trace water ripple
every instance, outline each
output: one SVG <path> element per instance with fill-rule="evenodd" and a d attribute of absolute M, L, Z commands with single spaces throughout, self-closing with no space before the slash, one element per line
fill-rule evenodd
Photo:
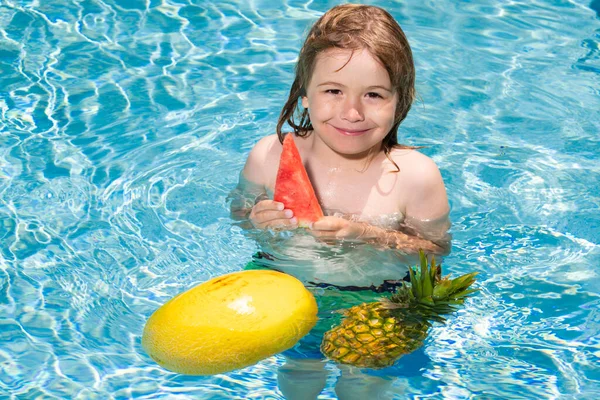
<path fill-rule="evenodd" d="M 58 397 L 103 398 L 282 398 L 276 387 L 276 370 L 285 361 L 278 355 L 244 370 L 211 377 L 187 377 L 166 372 L 151 361 L 140 346 L 141 329 L 147 317 L 169 298 L 213 276 L 241 269 L 257 247 L 228 217 L 227 193 L 233 188 L 248 151 L 259 138 L 272 132 L 293 76 L 294 61 L 308 25 L 332 4 L 325 1 L 288 1 L 278 4 L 262 0 L 205 2 L 88 0 L 74 1 L 0 1 L 0 185 L 0 392 L 16 398 Z M 419 98 L 400 130 L 400 142 L 422 146 L 441 168 L 452 206 L 454 250 L 444 261 L 444 269 L 454 274 L 478 270 L 480 293 L 445 325 L 436 325 L 425 347 L 423 368 L 395 378 L 392 389 L 397 399 L 407 395 L 438 398 L 599 398 L 600 289 L 595 268 L 600 260 L 598 162 L 600 121 L 594 117 L 600 107 L 600 24 L 597 1 L 537 1 L 373 3 L 386 7 L 401 22 L 414 50 Z M 322 396 L 333 399 L 338 370 L 328 364 L 330 375 Z"/>

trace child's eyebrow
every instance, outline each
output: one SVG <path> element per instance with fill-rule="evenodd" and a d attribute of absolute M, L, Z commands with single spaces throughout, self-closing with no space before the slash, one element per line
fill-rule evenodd
<path fill-rule="evenodd" d="M 325 81 L 327 82 L 323 82 L 317 85 L 317 87 L 324 86 L 332 85 L 335 86 L 345 87 L 346 86 L 342 84 L 337 82 L 331 81 Z"/>
<path fill-rule="evenodd" d="M 338 82 L 332 81 L 327 81 L 318 84 L 317 87 L 326 86 L 336 86 L 340 87 L 345 88 L 346 86 Z M 382 85 L 373 85 L 366 88 L 368 90 L 379 89 L 392 93 L 392 89 Z"/>
<path fill-rule="evenodd" d="M 367 88 L 368 89 L 381 89 L 386 91 L 392 93 L 392 90 L 389 88 L 385 86 L 379 85 L 375 85 Z"/>

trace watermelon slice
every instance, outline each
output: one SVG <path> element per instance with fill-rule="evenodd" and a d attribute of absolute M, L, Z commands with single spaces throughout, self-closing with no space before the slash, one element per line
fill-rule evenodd
<path fill-rule="evenodd" d="M 277 176 L 274 193 L 274 200 L 283 203 L 286 208 L 293 211 L 300 227 L 308 227 L 311 223 L 316 221 L 323 217 L 323 213 L 319 204 L 305 168 L 303 164 L 298 150 L 293 139 L 292 134 L 287 134 L 284 139 Z"/>

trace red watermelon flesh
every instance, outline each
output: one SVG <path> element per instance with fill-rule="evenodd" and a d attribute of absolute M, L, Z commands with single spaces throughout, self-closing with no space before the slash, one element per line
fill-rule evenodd
<path fill-rule="evenodd" d="M 305 168 L 303 164 L 298 150 L 293 139 L 292 134 L 287 134 L 284 139 L 277 177 L 275 185 L 274 200 L 283 203 L 286 208 L 292 210 L 298 221 L 299 226 L 304 227 L 308 227 L 310 223 L 314 222 L 323 217 L 323 213 L 319 204 Z"/>

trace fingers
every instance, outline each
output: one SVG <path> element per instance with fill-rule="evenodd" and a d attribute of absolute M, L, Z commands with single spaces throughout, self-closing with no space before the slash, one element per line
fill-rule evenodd
<path fill-rule="evenodd" d="M 324 217 L 312 223 L 311 228 L 313 231 L 337 231 L 345 227 L 350 222 L 341 218 L 333 217 Z"/>
<path fill-rule="evenodd" d="M 297 220 L 294 216 L 292 210 L 286 209 L 282 203 L 269 200 L 264 200 L 257 203 L 253 208 L 250 214 L 250 220 L 255 227 L 261 229 L 295 229 L 298 225 Z"/>
<path fill-rule="evenodd" d="M 323 239 L 353 240 L 360 239 L 365 233 L 368 226 L 367 224 L 354 222 L 335 217 L 325 217 L 315 222 L 311 225 L 311 232 L 315 237 Z"/>
<path fill-rule="evenodd" d="M 340 218 L 334 217 L 324 217 L 317 221 L 312 224 L 310 228 L 312 235 L 318 238 L 325 239 L 339 239 L 345 237 L 345 231 L 349 224 L 349 221 Z"/>
<path fill-rule="evenodd" d="M 334 226 L 330 224 L 324 224 L 316 222 L 310 226 L 310 233 L 314 236 L 318 238 L 336 238 L 336 237 L 340 230 Z"/>
<path fill-rule="evenodd" d="M 253 210 L 254 211 L 259 212 L 271 210 L 280 210 L 278 211 L 284 210 L 284 206 L 283 203 L 274 201 L 272 200 L 261 200 L 254 205 Z"/>

